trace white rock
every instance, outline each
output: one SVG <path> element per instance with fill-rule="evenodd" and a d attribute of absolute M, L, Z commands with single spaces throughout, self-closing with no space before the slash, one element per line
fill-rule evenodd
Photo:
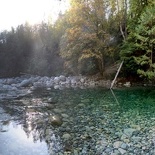
<path fill-rule="evenodd" d="M 130 87 L 131 85 L 131 83 L 129 82 L 127 82 L 123 85 L 126 87 Z"/>

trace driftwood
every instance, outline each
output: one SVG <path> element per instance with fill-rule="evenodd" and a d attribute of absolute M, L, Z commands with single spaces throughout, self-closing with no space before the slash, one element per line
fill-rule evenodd
<path fill-rule="evenodd" d="M 116 80 L 119 73 L 124 62 L 125 61 L 122 61 L 118 69 L 114 79 L 111 84 L 110 90 L 111 89 L 112 89 L 113 86 Z"/>

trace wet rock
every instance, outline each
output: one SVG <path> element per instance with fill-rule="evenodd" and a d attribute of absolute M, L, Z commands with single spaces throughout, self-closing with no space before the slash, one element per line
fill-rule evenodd
<path fill-rule="evenodd" d="M 122 141 L 117 141 L 115 142 L 114 142 L 113 146 L 114 148 L 118 148 L 122 145 Z"/>
<path fill-rule="evenodd" d="M 123 148 L 118 148 L 118 150 L 122 155 L 126 153 L 126 150 L 122 149 Z"/>
<path fill-rule="evenodd" d="M 66 152 L 71 152 L 72 150 L 72 144 L 71 146 L 70 142 L 65 142 L 64 146 L 64 150 L 66 153 L 66 155 L 69 154 Z"/>
<path fill-rule="evenodd" d="M 112 149 L 113 148 L 107 147 L 104 152 L 108 154 L 110 154 L 111 151 L 112 153 Z"/>
<path fill-rule="evenodd" d="M 118 150 L 114 150 L 110 155 L 120 155 L 120 152 Z"/>
<path fill-rule="evenodd" d="M 62 124 L 63 123 L 61 118 L 57 115 L 54 115 L 49 117 L 49 122 L 54 126 L 61 126 Z"/>
<path fill-rule="evenodd" d="M 61 112 L 62 114 L 62 109 L 55 109 L 57 108 L 53 109 L 53 111 L 60 114 Z"/>
<path fill-rule="evenodd" d="M 141 141 L 141 137 L 138 137 L 134 136 L 130 139 L 135 143 L 137 143 Z"/>
<path fill-rule="evenodd" d="M 71 139 L 71 135 L 67 133 L 66 133 L 61 137 L 65 140 L 67 140 Z"/>
<path fill-rule="evenodd" d="M 137 130 L 132 128 L 127 128 L 125 129 L 124 130 L 124 134 L 130 138 L 133 134 L 134 130 L 135 131 Z"/>
<path fill-rule="evenodd" d="M 125 143 L 122 143 L 121 146 L 122 149 L 127 149 L 128 147 L 129 146 Z"/>
<path fill-rule="evenodd" d="M 64 118 L 68 118 L 70 117 L 66 114 L 62 113 L 61 116 Z"/>

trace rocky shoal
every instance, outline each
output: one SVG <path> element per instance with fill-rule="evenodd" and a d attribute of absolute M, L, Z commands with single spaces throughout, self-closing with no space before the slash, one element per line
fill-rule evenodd
<path fill-rule="evenodd" d="M 110 80 L 104 81 L 106 80 L 100 80 L 96 81 L 92 79 L 86 78 L 88 77 L 79 76 L 65 77 L 67 76 L 59 75 L 61 76 L 54 77 L 50 77 L 32 76 L 23 76 L 19 77 L 11 78 L 0 79 L 0 99 L 3 99 L 16 98 L 24 96 L 30 94 L 32 91 L 43 88 L 49 90 L 52 88 L 61 90 L 65 88 L 82 88 L 80 89 L 89 88 L 96 87 L 96 86 L 109 88 L 111 83 Z"/>

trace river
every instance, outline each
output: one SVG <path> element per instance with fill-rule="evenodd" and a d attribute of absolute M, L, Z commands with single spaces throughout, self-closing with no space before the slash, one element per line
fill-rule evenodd
<path fill-rule="evenodd" d="M 0 99 L 0 155 L 61 155 L 65 154 L 82 155 L 117 155 L 121 154 L 132 155 L 154 155 L 155 153 L 155 88 L 140 88 L 128 88 L 114 89 L 112 93 L 109 89 L 100 88 L 84 89 L 74 88 L 59 90 L 53 89 L 47 90 L 43 89 L 37 90 L 27 96 L 24 96 L 20 98 L 10 99 Z"/>

